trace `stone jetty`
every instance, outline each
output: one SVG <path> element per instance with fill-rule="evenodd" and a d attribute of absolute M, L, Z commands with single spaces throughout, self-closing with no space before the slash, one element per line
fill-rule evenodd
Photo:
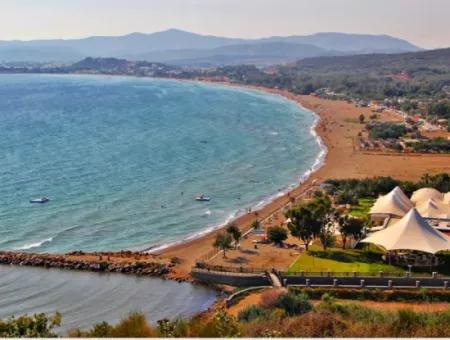
<path fill-rule="evenodd" d="M 153 261 L 151 257 L 145 254 L 129 251 L 97 253 L 86 253 L 79 251 L 62 255 L 54 254 L 41 254 L 21 252 L 14 252 L 0 251 L 0 264 L 7 265 L 27 266 L 86 271 L 110 273 L 118 273 L 131 274 L 143 276 L 164 277 L 168 275 L 175 264 L 175 260 L 168 263 Z"/>

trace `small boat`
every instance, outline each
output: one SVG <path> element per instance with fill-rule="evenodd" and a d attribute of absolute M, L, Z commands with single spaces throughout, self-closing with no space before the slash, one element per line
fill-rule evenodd
<path fill-rule="evenodd" d="M 37 203 L 41 204 L 49 202 L 49 199 L 46 197 L 40 197 L 42 198 L 38 198 L 30 200 L 30 203 Z"/>
<path fill-rule="evenodd" d="M 211 198 L 202 194 L 196 197 L 195 198 L 196 201 L 201 201 L 206 202 L 211 200 Z"/>

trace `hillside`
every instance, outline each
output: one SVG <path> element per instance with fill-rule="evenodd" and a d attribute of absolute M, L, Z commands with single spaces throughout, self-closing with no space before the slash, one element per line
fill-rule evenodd
<path fill-rule="evenodd" d="M 257 63 L 265 64 L 270 63 L 287 62 L 308 57 L 368 53 L 378 52 L 389 53 L 395 53 L 401 51 L 416 51 L 420 49 L 406 41 L 388 36 L 335 33 L 322 33 L 306 36 L 272 37 L 257 39 L 244 39 L 220 37 L 197 34 L 174 29 L 149 34 L 139 33 L 134 33 L 122 36 L 96 36 L 83 39 L 62 40 L 8 41 L 0 41 L 0 61 L 7 62 L 74 62 L 85 57 L 110 57 L 170 63 L 181 65 L 209 65 L 213 66 L 244 63 Z"/>

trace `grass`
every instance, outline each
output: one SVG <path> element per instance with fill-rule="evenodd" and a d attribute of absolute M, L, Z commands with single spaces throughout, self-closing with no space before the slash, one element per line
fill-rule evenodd
<path fill-rule="evenodd" d="M 328 271 L 337 272 L 350 272 L 354 271 L 359 272 L 376 272 L 380 271 L 387 272 L 405 272 L 403 268 L 398 267 L 381 263 L 381 254 L 375 251 L 368 251 L 356 249 L 349 249 L 331 248 L 324 252 L 319 246 L 311 246 L 308 252 L 300 255 L 289 268 L 287 272 L 324 272 Z"/>
<path fill-rule="evenodd" d="M 350 215 L 355 217 L 362 218 L 367 217 L 371 207 L 372 207 L 375 201 L 375 199 L 371 198 L 362 198 L 358 200 L 358 205 L 353 205 L 349 213 Z"/>

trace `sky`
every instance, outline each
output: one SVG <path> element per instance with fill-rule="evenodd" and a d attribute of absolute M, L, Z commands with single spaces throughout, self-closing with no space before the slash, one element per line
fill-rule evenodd
<path fill-rule="evenodd" d="M 203 34 L 232 37 L 253 38 L 277 35 L 302 35 L 320 32 L 333 32 L 386 34 L 405 39 L 421 47 L 428 48 L 450 47 L 450 0 L 0 0 L 0 40 L 25 40 L 55 38 L 78 38 L 96 35 L 121 35 L 133 32 L 149 33 L 172 28 L 176 28 Z"/>

